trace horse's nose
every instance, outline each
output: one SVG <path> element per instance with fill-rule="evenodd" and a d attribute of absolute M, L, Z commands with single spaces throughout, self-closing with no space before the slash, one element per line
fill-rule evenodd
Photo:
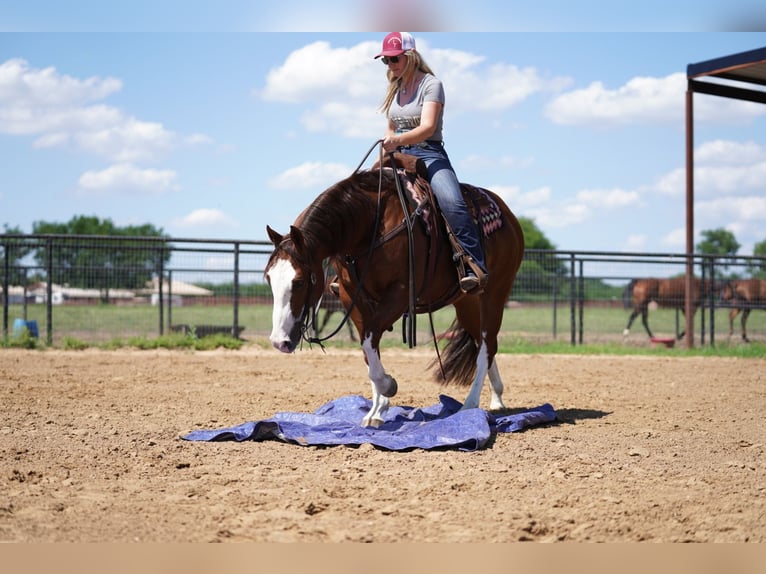
<path fill-rule="evenodd" d="M 286 353 L 292 353 L 295 349 L 295 347 L 290 340 L 282 340 L 280 341 L 272 341 L 273 347 L 281 352 Z"/>

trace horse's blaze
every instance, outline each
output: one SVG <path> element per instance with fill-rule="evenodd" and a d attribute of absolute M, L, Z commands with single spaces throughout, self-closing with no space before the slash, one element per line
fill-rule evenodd
<path fill-rule="evenodd" d="M 272 329 L 269 339 L 274 347 L 283 352 L 293 352 L 297 343 L 296 330 L 300 336 L 300 330 L 296 328 L 299 318 L 293 313 L 292 294 L 292 284 L 297 272 L 287 260 L 282 259 L 275 262 L 268 272 L 268 277 L 273 296 Z"/>

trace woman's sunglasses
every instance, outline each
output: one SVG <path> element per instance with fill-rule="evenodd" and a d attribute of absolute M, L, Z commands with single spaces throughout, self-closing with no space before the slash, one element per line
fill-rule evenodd
<path fill-rule="evenodd" d="M 389 57 L 385 56 L 381 58 L 381 60 L 384 65 L 389 65 L 387 64 L 391 63 L 395 64 L 399 62 L 400 58 L 400 56 L 395 56 Z"/>

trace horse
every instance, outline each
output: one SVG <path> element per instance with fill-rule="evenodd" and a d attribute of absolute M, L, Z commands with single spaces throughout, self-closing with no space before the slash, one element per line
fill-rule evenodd
<path fill-rule="evenodd" d="M 728 281 L 721 290 L 720 297 L 721 301 L 728 302 L 734 306 L 729 313 L 729 318 L 730 326 L 729 337 L 733 337 L 734 327 L 734 320 L 739 313 L 742 312 L 741 323 L 741 337 L 744 342 L 750 342 L 746 330 L 746 323 L 752 309 L 766 307 L 766 279 L 754 279 L 732 280 Z"/>
<path fill-rule="evenodd" d="M 267 226 L 267 235 L 275 247 L 264 270 L 274 297 L 273 322 L 270 338 L 273 347 L 284 353 L 293 353 L 307 332 L 311 310 L 323 293 L 324 276 L 322 262 L 329 257 L 336 272 L 339 297 L 356 328 L 372 389 L 372 406 L 362 421 L 364 427 L 379 427 L 398 388 L 396 379 L 387 372 L 381 360 L 380 343 L 383 332 L 392 330 L 394 323 L 407 312 L 410 322 L 417 315 L 453 305 L 456 313 L 452 328 L 454 333 L 430 367 L 437 382 L 471 387 L 461 408 L 478 408 L 484 379 L 490 377 L 490 410 L 505 409 L 502 399 L 503 385 L 495 359 L 503 313 L 523 257 L 524 241 L 522 229 L 515 215 L 496 193 L 464 183 L 460 185 L 482 233 L 488 277 L 483 289 L 469 294 L 460 291 L 458 271 L 442 217 L 436 215 L 435 200 L 411 201 L 415 188 L 424 186 L 421 161 L 417 163 L 418 178 L 410 167 L 406 178 L 399 174 L 407 156 L 393 154 L 397 169 L 376 167 L 359 170 L 323 191 L 299 215 L 284 235 Z M 408 194 L 398 193 L 405 186 Z"/>
<path fill-rule="evenodd" d="M 675 278 L 653 278 L 633 279 L 626 287 L 623 293 L 623 299 L 630 302 L 633 309 L 623 333 L 624 338 L 628 336 L 633 322 L 640 313 L 642 323 L 649 337 L 654 337 L 648 324 L 648 307 L 650 302 L 654 300 L 660 308 L 677 308 L 685 315 L 685 277 L 679 277 Z M 692 316 L 701 304 L 702 288 L 702 281 L 697 278 L 692 278 Z M 676 334 L 678 340 L 683 338 L 685 331 Z"/>

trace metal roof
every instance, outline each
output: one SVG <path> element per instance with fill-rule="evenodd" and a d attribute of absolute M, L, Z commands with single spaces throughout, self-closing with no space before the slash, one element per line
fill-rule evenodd
<path fill-rule="evenodd" d="M 766 87 L 766 47 L 693 64 L 687 65 L 687 76 L 690 90 L 697 92 L 766 104 L 766 90 L 759 88 Z M 698 78 L 712 78 L 737 82 L 751 87 L 740 87 L 731 83 L 703 82 Z M 753 89 L 754 85 L 760 89 Z"/>

